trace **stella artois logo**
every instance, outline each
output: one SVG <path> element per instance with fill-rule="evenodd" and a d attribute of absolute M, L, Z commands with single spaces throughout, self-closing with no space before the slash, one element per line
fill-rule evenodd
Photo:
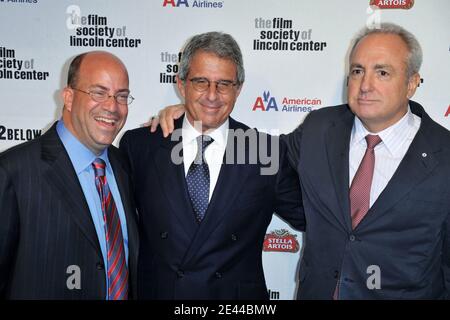
<path fill-rule="evenodd" d="M 370 6 L 375 6 L 379 8 L 380 9 L 408 9 L 412 8 L 414 4 L 414 0 L 371 0 L 370 2 Z"/>
<path fill-rule="evenodd" d="M 275 230 L 265 236 L 263 247 L 263 251 L 284 252 L 289 252 L 293 253 L 298 252 L 299 248 L 299 243 L 296 238 L 297 236 L 289 233 L 289 231 L 285 229 Z"/>

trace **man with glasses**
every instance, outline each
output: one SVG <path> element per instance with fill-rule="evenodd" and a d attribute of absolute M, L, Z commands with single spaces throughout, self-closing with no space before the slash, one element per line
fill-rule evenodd
<path fill-rule="evenodd" d="M 382 23 L 375 29 L 364 28 L 356 37 L 350 50 L 347 98 L 349 103 L 311 112 L 297 129 L 283 138 L 287 144 L 288 158 L 300 177 L 307 226 L 299 275 L 299 289 L 296 297 L 303 299 L 450 299 L 450 132 L 434 121 L 420 104 L 411 100 L 420 82 L 419 72 L 422 62 L 422 49 L 415 36 L 400 26 L 392 23 Z M 166 133 L 170 132 L 172 122 L 183 110 L 182 106 L 173 106 L 161 113 L 161 125 Z"/>
<path fill-rule="evenodd" d="M 96 299 L 119 300 L 136 297 L 136 278 L 138 241 L 135 212 L 130 195 L 130 182 L 126 166 L 117 149 L 111 145 L 126 120 L 129 104 L 134 99 L 130 96 L 128 73 L 122 61 L 110 53 L 97 51 L 77 55 L 70 64 L 67 86 L 63 91 L 64 108 L 62 118 L 40 137 L 30 142 L 22 144 L 0 154 L 0 296 L 9 299 Z"/>
<path fill-rule="evenodd" d="M 126 132 L 119 145 L 128 155 L 130 161 L 136 202 L 140 218 L 139 298 L 147 299 L 268 299 L 262 264 L 262 249 L 265 233 L 274 211 L 297 227 L 303 226 L 300 210 L 299 183 L 285 157 L 279 158 L 277 140 L 249 128 L 230 117 L 244 81 L 244 71 L 241 50 L 231 35 L 215 32 L 193 36 L 183 50 L 177 82 L 178 89 L 185 100 L 186 115 L 175 122 L 176 131 L 168 138 L 164 138 L 161 131 L 152 135 L 147 127 Z M 280 168 L 266 175 L 261 151 L 267 151 Z"/>

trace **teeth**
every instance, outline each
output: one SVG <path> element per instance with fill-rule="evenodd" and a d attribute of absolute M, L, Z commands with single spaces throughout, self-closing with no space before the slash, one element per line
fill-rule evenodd
<path fill-rule="evenodd" d="M 110 119 L 101 117 L 96 117 L 98 118 L 94 118 L 98 121 L 107 122 L 105 123 L 111 124 L 115 124 L 115 120 Z"/>

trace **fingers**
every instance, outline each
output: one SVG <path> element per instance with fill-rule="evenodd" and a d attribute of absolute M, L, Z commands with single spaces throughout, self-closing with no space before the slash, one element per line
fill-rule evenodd
<path fill-rule="evenodd" d="M 159 124 L 161 128 L 164 137 L 168 137 L 174 130 L 174 121 L 180 118 L 184 114 L 185 110 L 183 103 L 182 104 L 174 105 L 168 106 L 159 112 L 158 116 L 153 116 L 150 121 L 145 125 L 149 125 L 150 132 L 154 133 L 157 129 Z"/>
<path fill-rule="evenodd" d="M 159 117 L 157 116 L 153 116 L 150 122 L 150 132 L 154 133 L 156 130 L 159 124 Z"/>
<path fill-rule="evenodd" d="M 171 105 L 160 111 L 159 118 L 161 128 L 163 132 L 164 137 L 166 137 L 171 133 L 173 132 L 174 128 L 174 120 L 178 119 L 183 115 L 185 111 L 184 106 L 183 104 L 179 104 L 177 105 Z"/>
<path fill-rule="evenodd" d="M 159 120 L 161 128 L 163 132 L 163 136 L 166 137 L 172 132 L 173 132 L 174 126 L 174 120 L 168 114 L 167 109 L 171 107 L 170 106 L 160 111 L 159 116 Z"/>

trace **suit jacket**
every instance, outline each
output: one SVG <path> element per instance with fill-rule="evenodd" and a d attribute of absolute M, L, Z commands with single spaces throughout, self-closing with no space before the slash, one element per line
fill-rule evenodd
<path fill-rule="evenodd" d="M 15 147 L 0 155 L 0 296 L 10 299 L 105 299 L 106 295 L 105 269 L 99 243 L 91 215 L 80 184 L 67 153 L 57 133 L 55 124 L 51 129 L 35 140 Z M 108 153 L 121 196 L 127 221 L 129 254 L 130 292 L 136 296 L 136 281 L 138 241 L 136 215 L 130 197 L 130 181 L 126 171 L 126 161 L 121 160 L 118 149 L 110 146 Z M 70 276 L 76 274 L 67 267 L 72 265 L 79 266 L 81 278 L 81 289 L 69 290 L 66 282 Z"/>
<path fill-rule="evenodd" d="M 289 159 L 296 168 L 300 176 L 307 225 L 304 243 L 305 247 L 300 269 L 298 299 L 331 299 L 339 280 L 339 297 L 345 299 L 432 299 L 449 297 L 450 287 L 450 218 L 450 132 L 433 121 L 419 104 L 410 101 L 411 111 L 421 118 L 421 126 L 393 177 L 358 226 L 353 231 L 351 225 L 349 198 L 349 145 L 354 116 L 347 105 L 326 108 L 312 112 L 300 127 L 286 138 L 289 145 Z M 369 289 L 379 285 L 380 289 Z"/>
<path fill-rule="evenodd" d="M 134 185 L 135 200 L 140 217 L 140 225 L 139 298 L 146 299 L 268 299 L 262 264 L 262 250 L 265 233 L 274 211 L 300 229 L 304 224 L 300 210 L 300 196 L 298 179 L 284 156 L 280 159 L 276 151 L 275 155 L 280 161 L 280 169 L 276 175 L 261 175 L 260 170 L 263 166 L 260 160 L 253 164 L 222 164 L 218 179 L 204 219 L 199 225 L 196 221 L 187 189 L 183 162 L 175 165 L 171 158 L 171 153 L 181 141 L 171 141 L 171 138 L 163 138 L 161 131 L 151 135 L 148 128 L 140 128 L 125 133 L 119 146 L 128 154 Z M 255 135 L 259 141 L 268 137 L 230 118 L 230 129 L 251 130 L 247 132 Z M 233 149 L 236 157 L 238 147 L 229 134 L 224 160 Z M 245 158 L 249 157 L 249 143 L 239 150 L 245 150 Z M 183 119 L 178 119 L 175 124 L 175 128 L 181 128 Z M 269 140 L 262 140 L 271 153 Z M 256 147 L 259 143 L 251 146 Z"/>

